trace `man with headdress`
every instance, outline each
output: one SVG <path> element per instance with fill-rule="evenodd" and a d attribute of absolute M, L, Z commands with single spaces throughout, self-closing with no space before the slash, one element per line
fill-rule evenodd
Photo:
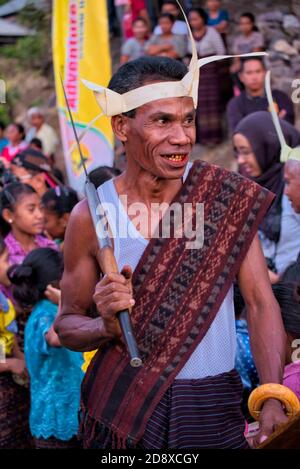
<path fill-rule="evenodd" d="M 240 408 L 242 385 L 234 368 L 235 350 L 235 334 L 232 287 L 236 276 L 249 311 L 249 325 L 254 357 L 262 383 L 281 383 L 284 362 L 284 332 L 278 306 L 273 296 L 264 259 L 256 233 L 259 224 L 273 198 L 268 191 L 236 174 L 199 161 L 191 165 L 187 162 L 196 138 L 194 122 L 197 90 L 197 70 L 191 66 L 189 73 L 183 64 L 168 58 L 149 57 L 130 62 L 119 69 L 105 89 L 91 83 L 104 114 L 112 116 L 114 134 L 125 145 L 127 168 L 123 174 L 97 188 L 101 201 L 107 203 L 108 217 L 112 229 L 115 254 L 121 274 L 100 275 L 98 260 L 99 250 L 86 201 L 81 202 L 73 212 L 67 231 L 65 245 L 65 271 L 62 283 L 62 312 L 55 326 L 63 344 L 75 350 L 98 350 L 88 369 L 82 389 L 81 435 L 86 448 L 130 447 L 153 448 L 247 448 L 244 436 L 244 421 Z M 116 313 L 129 307 L 143 364 L 142 368 L 131 368 Z M 265 438 L 286 418 L 279 401 L 270 399 L 264 404 L 261 414 L 261 438 Z M 174 199 L 183 212 L 191 203 L 193 224 L 199 231 L 178 236 L 178 218 L 169 214 Z M 193 243 L 201 230 L 197 216 L 199 203 L 204 203 L 203 243 Z M 170 237 L 163 237 L 161 228 L 169 215 Z M 94 300 L 100 317 L 92 318 L 87 313 Z M 146 207 L 144 225 L 136 213 Z M 160 205 L 159 225 L 153 222 Z"/>
<path fill-rule="evenodd" d="M 294 209 L 296 213 L 300 213 L 300 160 L 295 160 L 289 159 L 285 165 L 284 177 L 285 179 L 285 193 L 290 200 Z"/>

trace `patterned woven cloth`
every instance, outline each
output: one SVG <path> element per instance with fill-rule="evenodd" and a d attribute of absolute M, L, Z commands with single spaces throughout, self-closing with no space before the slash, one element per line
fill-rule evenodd
<path fill-rule="evenodd" d="M 29 428 L 29 411 L 30 399 L 29 390 L 22 386 L 20 386 L 13 381 L 10 373 L 0 373 L 0 449 L 25 449 L 32 448 L 32 439 Z"/>
<path fill-rule="evenodd" d="M 148 245 L 134 273 L 133 280 L 135 306 L 132 311 L 133 326 L 143 364 L 142 368 L 131 368 L 125 344 L 110 342 L 96 354 L 89 367 L 82 388 L 81 412 L 82 416 L 80 433 L 85 447 L 92 447 L 95 439 L 102 439 L 102 447 L 114 446 L 120 448 L 135 447 L 142 437 L 150 417 L 177 375 L 207 332 L 215 317 L 235 277 L 253 239 L 261 220 L 273 199 L 273 195 L 265 189 L 235 173 L 201 162 L 196 162 L 191 169 L 185 183 L 174 201 L 181 203 L 191 203 L 196 213 L 196 203 L 205 203 L 204 230 L 204 246 L 200 249 L 186 249 L 186 238 L 153 238 Z"/>

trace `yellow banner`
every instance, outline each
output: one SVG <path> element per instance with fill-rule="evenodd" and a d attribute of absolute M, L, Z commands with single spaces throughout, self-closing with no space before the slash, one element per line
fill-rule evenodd
<path fill-rule="evenodd" d="M 90 121 L 101 112 L 91 91 L 85 88 L 81 81 L 82 78 L 107 86 L 111 75 L 111 60 L 110 56 L 108 22 L 106 7 L 106 0 L 54 0 L 53 21 L 53 55 L 57 102 L 65 160 L 69 185 L 82 192 L 85 178 L 78 150 L 74 150 L 71 155 L 67 152 L 74 142 L 74 137 L 67 111 L 60 79 L 62 77 L 78 135 L 80 135 Z M 82 140 L 81 147 L 88 171 L 103 165 L 113 166 L 113 137 L 109 118 L 101 117 L 87 133 Z"/>

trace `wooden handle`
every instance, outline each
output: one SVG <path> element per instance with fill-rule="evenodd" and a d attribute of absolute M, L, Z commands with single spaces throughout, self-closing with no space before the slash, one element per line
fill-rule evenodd
<path fill-rule="evenodd" d="M 99 250 L 97 257 L 101 270 L 104 275 L 106 274 L 113 273 L 119 273 L 118 268 L 118 266 L 114 255 L 113 248 L 108 246 L 105 246 Z"/>
<path fill-rule="evenodd" d="M 260 412 L 265 401 L 269 399 L 275 399 L 281 401 L 285 408 L 286 413 L 289 418 L 293 418 L 300 410 L 300 403 L 295 393 L 285 386 L 278 384 L 271 383 L 262 385 L 255 389 L 251 394 L 248 401 L 248 405 L 249 411 L 251 415 L 255 420 L 259 420 Z"/>

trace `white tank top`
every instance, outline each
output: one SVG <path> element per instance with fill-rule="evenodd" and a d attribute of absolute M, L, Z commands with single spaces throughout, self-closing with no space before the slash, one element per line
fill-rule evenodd
<path fill-rule="evenodd" d="M 233 287 L 231 287 L 207 333 L 177 376 L 176 379 L 198 379 L 231 371 L 234 367 L 236 350 L 236 342 L 235 319 L 233 299 Z M 113 231 L 116 229 L 115 222 L 119 226 L 126 227 L 129 237 L 114 237 L 114 251 L 119 270 L 120 272 L 125 265 L 130 265 L 133 271 L 135 269 L 149 241 L 142 237 L 129 218 L 123 205 L 120 201 L 113 180 L 109 180 L 100 186 L 98 189 L 101 202 L 106 204 L 110 226 Z M 185 180 L 191 164 L 188 164 L 183 180 Z M 114 207 L 114 212 L 113 217 L 110 207 Z"/>

